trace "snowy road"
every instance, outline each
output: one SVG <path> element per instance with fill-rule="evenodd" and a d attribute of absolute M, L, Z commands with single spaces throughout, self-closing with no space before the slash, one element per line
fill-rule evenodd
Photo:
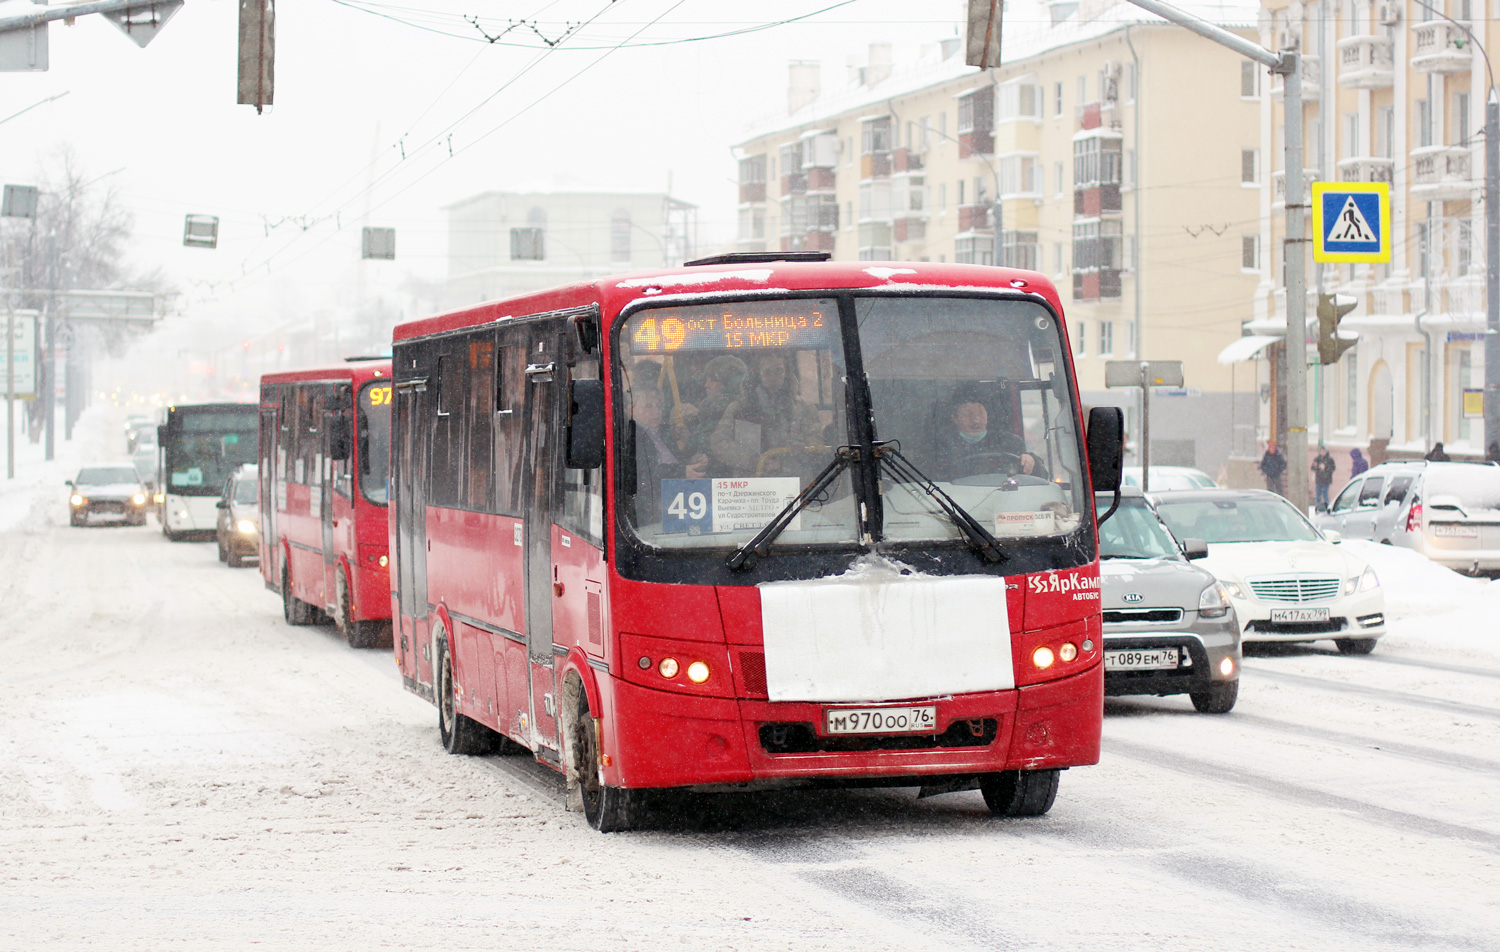
<path fill-rule="evenodd" d="M 1248 659 L 1238 708 L 1226 717 L 1195 715 L 1185 698 L 1110 701 L 1102 764 L 1065 773 L 1055 809 L 1043 820 L 1002 822 L 988 817 L 977 791 L 917 801 L 910 790 L 706 798 L 653 832 L 600 836 L 561 806 L 561 783 L 527 759 L 449 757 L 437 743 L 434 708 L 400 690 L 388 651 L 350 651 L 327 628 L 291 629 L 254 569 L 225 569 L 210 545 L 168 544 L 154 527 L 68 529 L 59 485 L 0 529 L 0 949 L 219 949 L 765 949 L 1352 950 L 1500 949 L 1500 585 L 1450 576 L 1401 551 L 1373 551 L 1391 596 L 1392 632 L 1370 658 L 1339 657 L 1328 645 L 1264 652 Z"/>

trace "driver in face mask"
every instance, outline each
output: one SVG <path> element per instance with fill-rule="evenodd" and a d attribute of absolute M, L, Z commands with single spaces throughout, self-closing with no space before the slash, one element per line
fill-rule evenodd
<path fill-rule="evenodd" d="M 988 426 L 988 413 L 983 404 L 976 401 L 966 401 L 956 405 L 951 413 L 952 433 L 941 442 L 939 473 L 933 477 L 952 479 L 984 473 L 1018 473 L 1043 476 L 1043 468 L 1036 456 L 1024 451 L 1024 444 L 1013 434 L 991 432 Z"/>

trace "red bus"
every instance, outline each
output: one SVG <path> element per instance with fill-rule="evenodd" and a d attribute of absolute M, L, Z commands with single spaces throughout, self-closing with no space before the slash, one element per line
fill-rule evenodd
<path fill-rule="evenodd" d="M 286 622 L 299 626 L 331 618 L 352 647 L 367 647 L 389 643 L 391 607 L 388 555 L 387 487 L 392 390 L 389 358 L 353 358 L 336 366 L 264 375 L 261 380 L 259 454 L 261 530 L 260 563 L 266 587 L 281 594 Z"/>
<path fill-rule="evenodd" d="M 1101 620 L 1093 490 L 1118 486 L 1122 419 L 1115 407 L 1091 410 L 1087 449 L 1059 299 L 1052 284 L 1036 273 L 966 265 L 837 263 L 812 253 L 720 256 L 674 270 L 606 278 L 405 323 L 395 329 L 392 456 L 395 652 L 406 688 L 436 703 L 441 741 L 454 754 L 523 749 L 567 776 L 569 804 L 602 831 L 639 824 L 655 790 L 746 790 L 791 784 L 921 786 L 929 793 L 978 788 L 995 814 L 1038 815 L 1052 806 L 1059 769 L 1098 762 L 1102 714 Z"/>

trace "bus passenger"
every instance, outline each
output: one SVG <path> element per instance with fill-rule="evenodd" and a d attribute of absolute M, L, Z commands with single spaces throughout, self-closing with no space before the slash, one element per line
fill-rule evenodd
<path fill-rule="evenodd" d="M 748 374 L 748 368 L 742 360 L 731 355 L 723 354 L 713 358 L 704 366 L 703 387 L 705 395 L 697 407 L 697 415 L 693 424 L 693 450 L 707 453 L 710 449 L 713 434 L 729 406 L 742 397 L 744 379 Z"/>
<path fill-rule="evenodd" d="M 632 392 L 631 419 L 627 426 L 626 439 L 634 469 L 633 491 L 635 495 L 636 525 L 650 525 L 660 521 L 661 481 L 667 479 L 704 478 L 709 458 L 701 452 L 684 461 L 662 435 L 663 399 L 659 390 L 644 388 Z"/>
<path fill-rule="evenodd" d="M 740 476 L 773 475 L 788 473 L 800 468 L 784 456 L 799 457 L 801 452 L 766 455 L 774 450 L 790 448 L 800 451 L 809 446 L 821 445 L 823 427 L 816 409 L 800 397 L 798 377 L 790 355 L 774 352 L 761 354 L 755 362 L 754 374 L 742 398 L 728 405 L 712 434 L 710 446 L 714 460 L 728 469 L 729 474 Z"/>

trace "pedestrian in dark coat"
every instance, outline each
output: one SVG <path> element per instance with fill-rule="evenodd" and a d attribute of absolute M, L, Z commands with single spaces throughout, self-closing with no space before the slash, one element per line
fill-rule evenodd
<path fill-rule="evenodd" d="M 1443 443 L 1440 441 L 1435 443 L 1424 458 L 1428 461 L 1451 461 L 1451 459 L 1444 449 Z"/>
<path fill-rule="evenodd" d="M 1284 476 L 1286 468 L 1286 461 L 1274 441 L 1268 443 L 1259 465 L 1259 469 L 1265 478 L 1266 488 L 1273 492 L 1284 495 Z"/>
<path fill-rule="evenodd" d="M 1318 454 L 1314 459 L 1311 468 L 1314 475 L 1315 497 L 1315 504 L 1319 512 L 1327 511 L 1331 486 L 1336 469 L 1336 463 L 1324 445 L 1320 444 Z"/>
<path fill-rule="evenodd" d="M 1365 472 L 1369 469 L 1369 462 L 1358 448 L 1353 448 L 1351 451 L 1351 478 L 1359 475 Z"/>

